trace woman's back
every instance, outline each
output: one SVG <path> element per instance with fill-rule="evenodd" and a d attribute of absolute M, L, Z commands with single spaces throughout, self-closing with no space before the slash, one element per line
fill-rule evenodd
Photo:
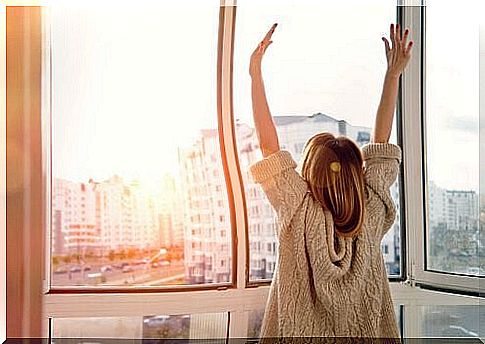
<path fill-rule="evenodd" d="M 306 182 L 295 170 L 296 164 L 288 151 L 279 151 L 252 165 L 250 169 L 255 181 L 261 184 L 270 202 L 278 214 L 278 232 L 279 246 L 277 266 L 271 287 L 261 331 L 261 337 L 299 337 L 304 336 L 341 337 L 376 337 L 399 338 L 383 257 L 380 248 L 381 239 L 393 223 L 395 216 L 395 207 L 390 196 L 389 188 L 396 178 L 401 158 L 401 151 L 398 145 L 386 144 L 367 144 L 362 150 L 365 163 L 365 218 L 362 230 L 354 237 L 342 237 L 336 235 L 331 213 L 312 197 Z"/>

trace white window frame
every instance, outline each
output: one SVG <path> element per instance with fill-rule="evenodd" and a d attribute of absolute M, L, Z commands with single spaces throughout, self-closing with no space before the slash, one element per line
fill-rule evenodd
<path fill-rule="evenodd" d="M 472 276 L 462 276 L 445 273 L 427 271 L 425 265 L 425 234 L 428 238 L 428 227 L 424 211 L 427 206 L 424 196 L 427 192 L 427 181 L 424 174 L 424 168 L 426 164 L 426 127 L 424 123 L 426 111 L 426 100 L 425 85 L 426 79 L 425 70 L 426 58 L 425 37 L 424 33 L 426 20 L 426 8 L 423 0 L 422 11 L 417 11 L 415 6 L 422 0 L 401 1 L 401 5 L 405 5 L 404 10 L 404 25 L 410 28 L 411 32 L 410 38 L 415 42 L 413 49 L 413 56 L 403 76 L 402 102 L 403 106 L 403 139 L 405 206 L 406 212 L 405 216 L 407 233 L 406 237 L 408 278 L 412 285 L 417 284 L 462 292 L 471 292 L 478 295 L 480 278 Z"/>
<path fill-rule="evenodd" d="M 43 298 L 42 328 L 44 336 L 48 336 L 48 318 L 62 318 L 142 316 L 162 313 L 171 315 L 230 312 L 229 336 L 233 338 L 238 337 L 246 337 L 249 312 L 256 309 L 262 309 L 266 304 L 269 285 L 246 288 L 246 219 L 243 201 L 241 180 L 238 176 L 235 143 L 231 114 L 232 108 L 232 80 L 231 63 L 234 39 L 235 0 L 221 0 L 221 6 L 224 6 L 222 77 L 222 110 L 224 115 L 222 126 L 232 189 L 234 193 L 237 235 L 234 241 L 237 245 L 237 288 L 221 290 L 207 290 L 184 292 L 147 293 L 59 294 L 45 294 Z M 407 281 L 402 283 L 395 282 L 391 283 L 391 291 L 394 302 L 405 306 L 404 337 L 419 337 L 418 307 L 422 305 L 479 305 L 479 298 L 426 290 L 416 287 L 420 283 L 425 282 L 440 286 L 463 288 L 463 280 L 451 281 L 431 275 L 422 269 L 422 260 L 423 248 L 415 245 L 423 239 L 423 202 L 422 191 L 423 183 L 415 183 L 416 180 L 422 180 L 420 160 L 422 149 L 420 135 L 416 135 L 416 127 L 421 129 L 420 112 L 421 103 L 415 99 L 420 99 L 420 52 L 419 40 L 415 40 L 416 44 L 414 51 L 415 56 L 403 77 L 403 116 L 406 120 L 403 127 L 404 152 L 406 222 L 407 268 Z M 43 157 L 43 177 L 50 176 L 50 167 L 45 158 L 48 153 L 50 129 L 45 126 L 37 130 L 42 130 L 44 142 Z M 420 21 L 405 14 L 405 25 L 409 27 L 415 36 L 420 30 Z M 49 95 L 43 95 L 43 115 L 49 114 Z M 28 260 L 29 268 L 35 269 L 35 260 Z M 51 275 L 46 268 L 45 281 Z M 44 55 L 44 62 L 49 61 L 49 55 Z M 46 267 L 51 263 L 46 254 Z M 49 83 L 49 79 L 44 79 L 42 83 Z M 47 215 L 46 220 L 51 221 Z"/>

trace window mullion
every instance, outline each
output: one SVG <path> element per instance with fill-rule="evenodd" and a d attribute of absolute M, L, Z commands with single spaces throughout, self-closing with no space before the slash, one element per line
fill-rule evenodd
<path fill-rule="evenodd" d="M 403 144 L 404 198 L 406 212 L 405 217 L 406 222 L 407 274 L 409 280 L 414 284 L 416 265 L 422 264 L 422 254 L 424 247 L 420 246 L 424 239 L 422 231 L 424 227 L 423 200 L 423 184 L 415 181 L 424 181 L 421 166 L 421 159 L 423 155 L 421 110 L 421 65 L 422 61 L 421 34 L 421 15 L 419 7 L 403 6 L 404 27 L 410 28 L 410 40 L 414 40 L 413 55 L 402 77 L 402 122 Z"/>
<path fill-rule="evenodd" d="M 218 70 L 220 70 L 219 83 L 218 105 L 220 108 L 220 130 L 222 130 L 222 137 L 224 144 L 223 152 L 227 163 L 234 203 L 234 211 L 235 219 L 232 220 L 236 228 L 236 237 L 233 237 L 233 244 L 237 246 L 233 248 L 233 259 L 238 263 L 232 266 L 237 269 L 231 273 L 236 274 L 237 288 L 245 288 L 246 280 L 246 220 L 242 179 L 240 173 L 238 159 L 236 151 L 236 143 L 233 113 L 233 89 L 232 85 L 233 79 L 233 62 L 234 34 L 236 15 L 236 6 L 221 6 L 220 27 L 221 32 L 219 37 L 220 57 Z"/>

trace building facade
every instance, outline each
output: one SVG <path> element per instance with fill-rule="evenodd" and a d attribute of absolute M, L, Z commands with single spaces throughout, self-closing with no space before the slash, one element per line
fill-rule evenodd
<path fill-rule="evenodd" d="M 230 281 L 231 267 L 231 248 L 232 238 L 226 188 L 222 165 L 218 133 L 216 129 L 211 130 L 202 130 L 200 137 L 192 146 L 179 149 L 179 162 L 180 168 L 184 210 L 184 235 L 185 277 L 187 284 L 215 283 Z"/>
<path fill-rule="evenodd" d="M 87 183 L 79 183 L 56 178 L 53 183 L 52 212 L 52 251 L 54 255 L 61 255 L 77 253 L 83 255 L 90 253 L 94 254 L 107 255 L 110 250 L 117 250 L 133 248 L 141 249 L 159 247 L 159 219 L 156 210 L 154 198 L 149 191 L 143 189 L 136 181 L 126 186 L 121 177 L 115 176 L 102 182 L 95 182 L 91 180 Z"/>

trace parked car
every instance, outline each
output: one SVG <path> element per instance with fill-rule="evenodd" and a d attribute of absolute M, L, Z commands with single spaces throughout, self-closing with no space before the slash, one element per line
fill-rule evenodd
<path fill-rule="evenodd" d="M 166 325 L 170 318 L 170 316 L 162 315 L 158 316 L 155 316 L 147 317 L 143 320 L 144 326 L 153 327 L 157 327 L 161 326 Z"/>
<path fill-rule="evenodd" d="M 91 266 L 89 265 L 85 265 L 83 268 L 84 271 L 91 271 Z"/>
<path fill-rule="evenodd" d="M 92 284 L 96 285 L 100 283 L 105 283 L 106 281 L 106 277 L 101 273 L 89 273 L 88 275 L 87 273 L 87 278 L 88 284 Z"/>
<path fill-rule="evenodd" d="M 113 271 L 112 270 L 112 267 L 109 265 L 104 265 L 106 266 L 102 266 L 100 269 L 100 271 L 104 273 L 109 272 Z"/>
<path fill-rule="evenodd" d="M 54 274 L 64 274 L 68 272 L 67 268 L 65 267 L 57 267 L 59 268 L 55 269 Z"/>
<path fill-rule="evenodd" d="M 122 269 L 122 272 L 125 273 L 134 271 L 133 267 L 129 265 L 124 265 Z"/>
<path fill-rule="evenodd" d="M 472 274 L 477 275 L 480 273 L 480 268 L 478 267 L 468 267 L 467 272 L 468 274 Z"/>
<path fill-rule="evenodd" d="M 133 264 L 138 265 L 143 265 L 148 263 L 151 261 L 148 259 L 140 259 L 134 262 L 136 263 Z"/>
<path fill-rule="evenodd" d="M 159 266 L 160 265 L 156 262 L 152 262 L 151 265 L 152 268 L 158 268 Z"/>
<path fill-rule="evenodd" d="M 81 271 L 81 267 L 79 266 L 73 266 L 70 268 L 70 272 L 79 272 Z"/>

